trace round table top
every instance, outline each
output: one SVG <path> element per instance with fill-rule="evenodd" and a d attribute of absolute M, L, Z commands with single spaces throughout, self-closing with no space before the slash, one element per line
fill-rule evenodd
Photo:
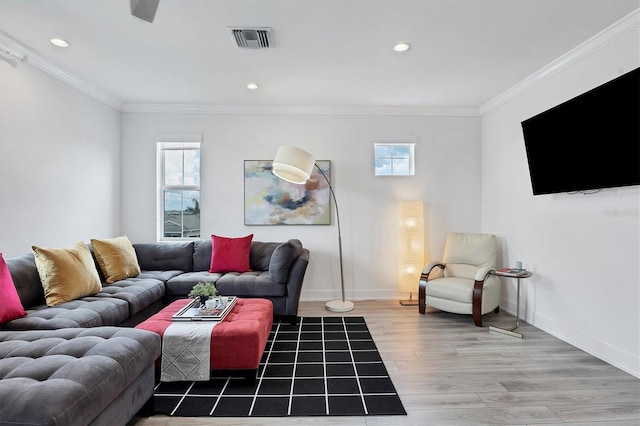
<path fill-rule="evenodd" d="M 531 272 L 524 269 L 508 268 L 497 270 L 491 270 L 491 274 L 504 277 L 521 278 L 527 278 L 532 276 Z"/>

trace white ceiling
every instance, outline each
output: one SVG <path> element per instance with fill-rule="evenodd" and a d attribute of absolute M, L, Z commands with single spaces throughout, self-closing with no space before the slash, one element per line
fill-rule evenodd
<path fill-rule="evenodd" d="M 0 0 L 0 43 L 25 53 L 30 57 L 114 98 L 120 104 L 143 104 L 331 106 L 469 108 L 478 107 L 638 8 L 640 0 L 161 0 L 153 24 L 131 16 L 128 0 Z M 274 48 L 265 50 L 239 49 L 228 31 L 231 26 L 272 27 Z M 47 41 L 55 35 L 72 43 L 68 49 L 55 48 Z M 395 53 L 391 48 L 397 41 L 409 41 L 413 47 L 406 53 Z M 259 90 L 249 91 L 245 86 L 250 80 L 260 84 Z"/>

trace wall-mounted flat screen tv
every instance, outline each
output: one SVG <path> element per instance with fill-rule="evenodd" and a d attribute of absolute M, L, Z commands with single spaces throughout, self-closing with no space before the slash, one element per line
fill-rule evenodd
<path fill-rule="evenodd" d="M 593 190 L 608 188 L 640 185 L 640 67 L 522 122 L 522 126 L 532 187 L 534 195 Z"/>

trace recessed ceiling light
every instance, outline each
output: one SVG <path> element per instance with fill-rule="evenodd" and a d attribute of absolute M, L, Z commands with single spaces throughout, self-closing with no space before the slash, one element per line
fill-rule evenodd
<path fill-rule="evenodd" d="M 403 42 L 396 44 L 393 48 L 393 50 L 397 52 L 403 52 L 409 50 L 411 47 L 412 46 L 408 43 Z"/>
<path fill-rule="evenodd" d="M 259 85 L 257 83 L 251 82 L 249 83 L 248 83 L 246 87 L 251 90 L 255 90 L 259 88 Z"/>
<path fill-rule="evenodd" d="M 51 38 L 50 41 L 52 44 L 58 47 L 69 47 L 70 43 L 67 41 L 63 39 L 57 38 Z"/>

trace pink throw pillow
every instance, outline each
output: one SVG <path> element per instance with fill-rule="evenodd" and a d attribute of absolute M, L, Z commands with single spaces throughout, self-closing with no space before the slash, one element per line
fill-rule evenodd
<path fill-rule="evenodd" d="M 27 315 L 23 307 L 18 295 L 8 268 L 2 255 L 0 252 L 0 302 L 0 325 L 10 321 Z"/>
<path fill-rule="evenodd" d="M 253 233 L 244 237 L 238 238 L 230 238 L 212 235 L 212 257 L 209 272 L 215 273 L 236 272 L 246 272 L 251 271 L 250 266 L 250 252 Z"/>

